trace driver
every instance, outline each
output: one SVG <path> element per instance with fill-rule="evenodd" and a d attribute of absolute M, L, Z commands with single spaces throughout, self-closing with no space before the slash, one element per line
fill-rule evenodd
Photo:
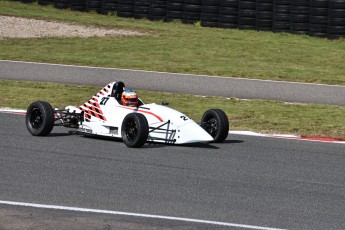
<path fill-rule="evenodd" d="M 130 106 L 133 107 L 137 107 L 138 105 L 138 97 L 137 93 L 133 90 L 131 89 L 127 89 L 122 93 L 121 100 L 122 105 Z"/>

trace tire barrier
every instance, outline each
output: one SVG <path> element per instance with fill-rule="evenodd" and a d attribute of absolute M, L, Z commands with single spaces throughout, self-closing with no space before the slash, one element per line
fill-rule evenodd
<path fill-rule="evenodd" d="M 86 11 L 94 11 L 100 13 L 102 12 L 102 0 L 86 0 L 85 3 L 85 7 Z"/>
<path fill-rule="evenodd" d="M 200 21 L 201 9 L 201 0 L 184 0 L 183 11 L 183 17 L 182 22 L 188 24 L 192 24 L 197 22 Z"/>
<path fill-rule="evenodd" d="M 133 18 L 138 19 L 146 18 L 152 21 L 161 20 L 168 22 L 179 20 L 187 24 L 192 24 L 199 22 L 203 27 L 233 28 L 250 30 L 265 31 L 282 32 L 334 39 L 345 37 L 345 0 L 19 0 L 24 3 L 29 3 L 37 1 L 41 6 L 53 4 L 55 8 L 63 9 L 68 8 L 78 11 L 95 11 L 102 14 L 115 14 L 120 17 Z"/>
<path fill-rule="evenodd" d="M 256 3 L 256 29 L 262 31 L 271 31 L 273 27 L 273 4 L 273 0 L 257 0 Z"/>
<path fill-rule="evenodd" d="M 150 1 L 149 12 L 149 20 L 154 21 L 164 20 L 166 17 L 167 5 L 167 1 L 165 0 L 152 0 Z"/>
<path fill-rule="evenodd" d="M 327 30 L 328 32 L 328 36 L 332 38 L 336 38 L 345 37 L 345 0 L 329 0 L 329 7 L 328 22 L 328 26 Z"/>
<path fill-rule="evenodd" d="M 134 5 L 133 11 L 134 13 L 134 18 L 136 19 L 149 18 L 150 1 L 148 0 L 135 0 Z"/>
<path fill-rule="evenodd" d="M 238 10 L 238 28 L 241 29 L 256 29 L 256 0 L 245 0 L 243 1 L 239 1 Z"/>
<path fill-rule="evenodd" d="M 202 0 L 201 3 L 201 12 L 200 16 L 201 26 L 208 27 L 218 27 L 219 18 L 220 0 Z"/>
<path fill-rule="evenodd" d="M 45 3 L 51 2 L 48 4 L 53 3 L 55 8 L 61 9 L 65 9 L 70 7 L 70 1 L 68 0 L 59 0 L 41 1 L 39 0 L 38 2 L 40 5 L 40 2 L 47 2 Z M 46 3 L 45 5 L 47 5 Z"/>
<path fill-rule="evenodd" d="M 310 3 L 310 12 L 309 29 L 309 33 L 311 36 L 320 37 L 327 37 L 328 35 L 328 17 L 329 5 L 328 0 L 311 0 Z"/>
<path fill-rule="evenodd" d="M 117 12 L 117 7 L 118 1 L 116 0 L 101 0 L 101 10 L 99 11 L 98 12 L 105 15 L 110 14 L 115 14 L 116 10 Z"/>
<path fill-rule="evenodd" d="M 133 18 L 134 16 L 134 0 L 118 0 L 117 11 L 117 16 L 122 17 L 129 18 Z"/>
<path fill-rule="evenodd" d="M 184 0 L 167 0 L 167 8 L 165 21 L 167 22 L 171 22 L 177 20 L 182 20 L 183 18 L 183 12 Z"/>

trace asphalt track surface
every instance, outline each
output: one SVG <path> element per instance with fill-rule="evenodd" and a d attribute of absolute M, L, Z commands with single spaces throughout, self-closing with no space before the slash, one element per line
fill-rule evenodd
<path fill-rule="evenodd" d="M 234 97 L 244 99 L 257 99 L 274 100 L 290 102 L 345 105 L 345 86 L 338 86 L 272 81 L 255 80 L 247 79 L 224 77 L 217 77 L 198 75 L 177 74 L 146 71 L 141 71 L 121 69 L 88 67 L 61 65 L 41 63 L 35 63 L 0 60 L 0 79 L 24 80 L 50 82 L 71 83 L 75 84 L 103 86 L 112 81 L 119 80 L 124 81 L 128 88 L 141 89 L 169 92 L 184 93 L 200 95 Z"/>
<path fill-rule="evenodd" d="M 27 132 L 22 115 L 0 114 L 0 200 L 116 211 L 209 220 L 244 225 L 288 229 L 345 229 L 345 153 L 343 144 L 311 142 L 236 135 L 230 135 L 224 144 L 202 144 L 187 146 L 174 146 L 146 144 L 141 149 L 129 149 L 120 141 L 79 136 L 61 127 L 55 127 L 51 135 L 47 137 L 33 137 Z M 222 229 L 247 229 L 239 227 L 228 227 L 172 220 L 86 213 L 61 210 L 49 210 L 0 204 L 0 229 L 22 229 L 21 224 L 32 229 Z"/>

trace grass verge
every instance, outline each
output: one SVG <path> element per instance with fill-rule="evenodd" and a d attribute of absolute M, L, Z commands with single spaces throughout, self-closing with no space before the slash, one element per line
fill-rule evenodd
<path fill-rule="evenodd" d="M 345 111 L 345 106 L 303 104 L 289 104 L 281 102 L 277 102 L 258 100 L 246 100 L 230 99 L 222 97 L 207 97 L 191 95 L 186 95 L 138 90 L 139 96 L 143 99 L 145 103 L 160 103 L 164 101 L 170 102 L 169 107 L 181 111 L 196 121 L 200 121 L 203 114 L 207 109 L 214 108 L 219 108 L 225 111 L 229 118 L 231 130 L 245 130 L 271 134 L 294 134 L 313 137 L 333 137 L 341 139 L 345 139 L 345 121 L 344 117 Z M 54 107 L 63 108 L 68 105 L 80 105 L 86 101 L 93 95 L 99 91 L 102 87 L 96 87 L 50 83 L 31 82 L 6 80 L 0 80 L 0 99 L 0 107 L 9 107 L 13 108 L 26 109 L 31 102 L 38 100 L 48 101 Z"/>
<path fill-rule="evenodd" d="M 345 85 L 345 70 L 343 60 L 345 60 L 345 39 L 331 40 L 281 33 L 263 32 L 209 28 L 202 27 L 195 25 L 185 25 L 179 22 L 175 23 L 152 22 L 144 20 L 127 19 L 109 15 L 99 15 L 95 13 L 83 13 L 56 9 L 51 6 L 46 7 L 35 4 L 23 4 L 19 2 L 0 0 L 0 15 L 9 15 L 69 22 L 111 28 L 132 29 L 151 33 L 150 35 L 137 37 L 73 38 L 8 39 L 0 41 L 0 59 L 19 60 L 109 67 L 163 71 L 170 72 L 213 75 L 304 82 Z"/>

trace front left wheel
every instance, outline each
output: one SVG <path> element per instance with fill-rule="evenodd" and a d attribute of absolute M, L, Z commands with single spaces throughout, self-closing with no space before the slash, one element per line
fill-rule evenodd
<path fill-rule="evenodd" d="M 55 119 L 54 116 L 54 110 L 51 105 L 47 102 L 41 101 L 36 101 L 38 102 L 34 102 L 28 107 L 26 115 L 26 125 L 29 132 L 34 136 L 45 136 L 49 135 L 53 128 Z"/>
<path fill-rule="evenodd" d="M 129 147 L 133 148 L 137 148 L 143 146 L 147 140 L 149 132 L 149 126 L 146 118 L 143 114 L 137 113 L 129 113 L 124 119 L 122 125 L 121 132 L 123 140 L 124 143 Z"/>
<path fill-rule="evenodd" d="M 208 132 L 214 139 L 213 143 L 220 143 L 224 141 L 227 137 L 229 132 L 229 121 L 227 116 L 224 111 L 223 111 L 219 109 L 211 109 L 207 111 L 206 111 L 203 116 L 201 121 L 201 125 L 207 133 Z"/>

